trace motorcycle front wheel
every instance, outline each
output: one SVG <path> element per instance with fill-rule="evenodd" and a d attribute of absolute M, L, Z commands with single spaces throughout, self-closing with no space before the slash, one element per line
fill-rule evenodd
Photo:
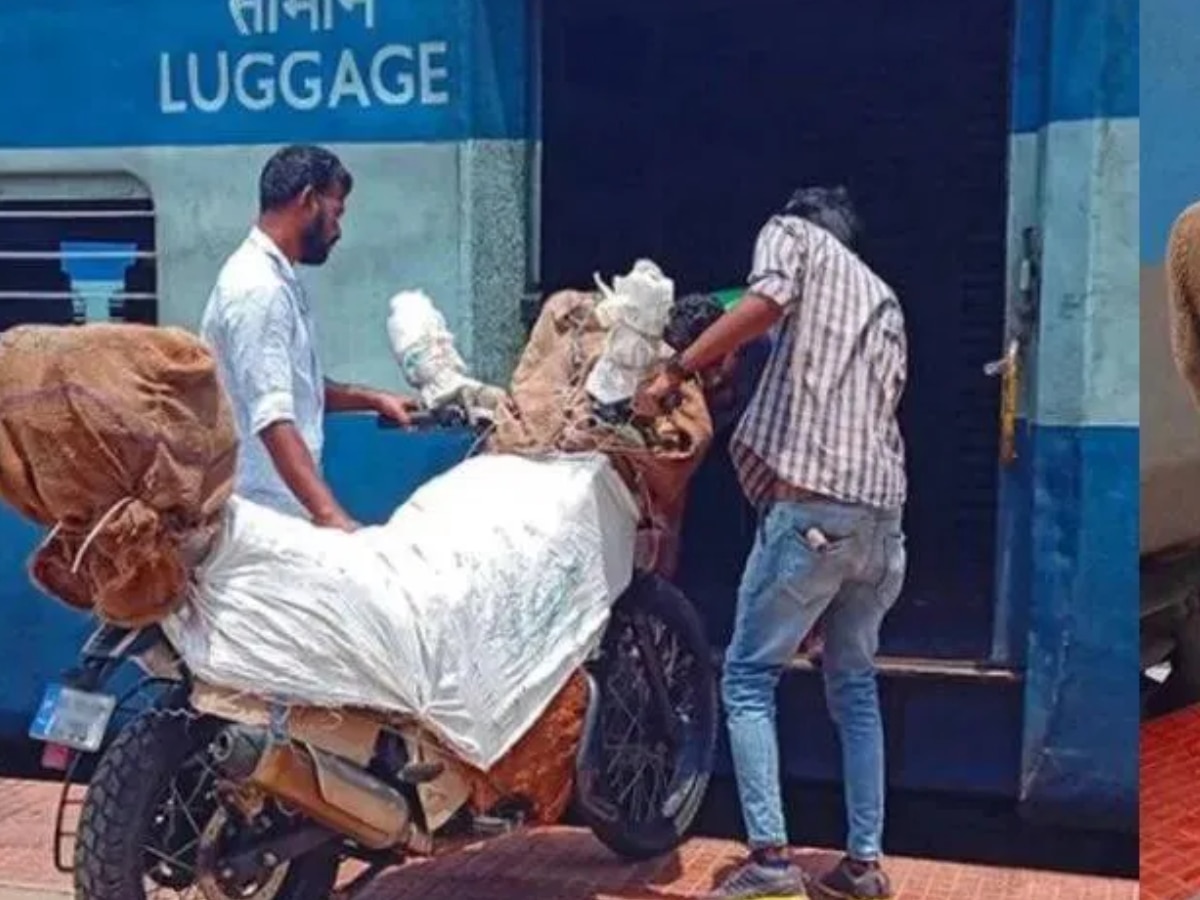
<path fill-rule="evenodd" d="M 719 714 L 717 676 L 704 628 L 693 606 L 677 588 L 652 574 L 639 573 L 616 605 L 596 659 L 587 669 L 598 692 L 590 712 L 585 745 L 581 751 L 576 788 L 577 814 L 601 841 L 620 856 L 635 860 L 651 858 L 678 848 L 694 822 L 706 793 L 714 762 Z"/>

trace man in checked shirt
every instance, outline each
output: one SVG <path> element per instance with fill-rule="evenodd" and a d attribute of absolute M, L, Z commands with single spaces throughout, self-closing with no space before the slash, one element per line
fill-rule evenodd
<path fill-rule="evenodd" d="M 788 860 L 779 771 L 775 695 L 782 668 L 822 616 L 825 643 L 822 667 L 828 704 L 841 739 L 849 836 L 846 857 L 817 884 L 823 895 L 858 900 L 890 898 L 892 888 L 880 864 L 884 815 L 884 748 L 874 662 L 882 620 L 900 595 L 906 564 L 902 514 L 906 493 L 905 450 L 896 414 L 907 376 L 904 314 L 894 293 L 853 251 L 858 221 L 845 189 L 807 188 L 795 193 L 782 214 L 772 217 L 759 232 L 746 297 L 643 386 L 638 402 L 642 411 L 658 410 L 683 380 L 707 369 L 750 340 L 776 327 L 775 345 L 756 392 L 731 440 L 731 452 L 743 490 L 760 511 L 758 532 L 741 581 L 733 636 L 726 656 L 722 688 L 739 791 L 751 852 L 750 860 L 716 889 L 713 898 L 806 897 L 803 874 Z"/>

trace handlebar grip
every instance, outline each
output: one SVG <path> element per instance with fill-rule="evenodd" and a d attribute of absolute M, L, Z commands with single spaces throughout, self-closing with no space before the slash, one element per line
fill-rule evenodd
<path fill-rule="evenodd" d="M 471 424 L 466 414 L 462 411 L 449 406 L 448 408 L 427 409 L 410 413 L 408 423 L 402 424 L 381 415 L 377 417 L 377 426 L 382 429 L 394 430 L 399 429 L 410 431 L 421 429 L 431 429 L 470 428 Z"/>
<path fill-rule="evenodd" d="M 391 418 L 381 415 L 376 416 L 377 427 L 386 430 L 396 430 L 400 429 L 407 430 L 435 427 L 440 424 L 437 418 L 431 412 L 423 411 L 410 414 L 408 422 L 403 424 Z"/>

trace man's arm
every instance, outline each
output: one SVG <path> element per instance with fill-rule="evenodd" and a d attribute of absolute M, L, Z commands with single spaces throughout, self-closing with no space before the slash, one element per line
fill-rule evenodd
<path fill-rule="evenodd" d="M 733 309 L 719 318 L 679 356 L 678 363 L 687 372 L 698 372 L 706 370 L 749 342 L 767 333 L 783 317 L 784 307 L 774 300 L 750 291 Z"/>
<path fill-rule="evenodd" d="M 350 531 L 356 528 L 356 524 L 338 503 L 332 492 L 318 471 L 312 456 L 294 423 L 281 419 L 272 423 L 259 432 L 259 436 L 265 445 L 280 476 L 286 485 L 309 512 L 315 525 Z"/>
<path fill-rule="evenodd" d="M 263 442 L 280 477 L 318 525 L 350 529 L 355 525 L 338 504 L 321 476 L 296 423 L 291 345 L 295 328 L 294 313 L 286 297 L 276 289 L 264 288 L 247 292 L 231 305 L 224 323 L 224 347 L 227 365 L 233 380 L 232 390 L 245 405 L 249 413 L 251 434 Z"/>
<path fill-rule="evenodd" d="M 679 357 L 678 363 L 687 373 L 705 370 L 751 341 L 767 333 L 782 317 L 787 308 L 797 299 L 799 277 L 803 267 L 804 234 L 796 232 L 776 219 L 772 219 L 761 229 L 756 241 L 748 291 L 741 301 L 729 312 L 722 316 Z"/>
<path fill-rule="evenodd" d="M 761 230 L 756 243 L 749 289 L 741 301 L 730 311 L 721 316 L 682 353 L 640 390 L 636 405 L 641 411 L 651 415 L 688 375 L 704 371 L 753 340 L 764 335 L 782 318 L 789 306 L 797 300 L 797 283 L 803 267 L 803 236 L 794 233 L 774 218 Z"/>
<path fill-rule="evenodd" d="M 362 386 L 345 384 L 326 379 L 325 384 L 325 398 L 327 410 L 334 412 L 372 411 L 403 424 L 408 424 L 410 413 L 416 409 L 416 402 L 402 396 Z"/>
<path fill-rule="evenodd" d="M 335 412 L 362 411 L 375 411 L 380 392 L 366 387 L 341 383 L 326 378 L 325 385 L 325 399 L 328 410 Z"/>

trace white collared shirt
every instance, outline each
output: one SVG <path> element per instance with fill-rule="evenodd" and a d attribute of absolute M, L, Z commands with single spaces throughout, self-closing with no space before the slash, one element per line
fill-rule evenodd
<path fill-rule="evenodd" d="M 223 266 L 208 302 L 199 331 L 217 357 L 221 379 L 231 399 L 241 442 L 235 491 L 241 496 L 284 513 L 309 518 L 309 514 L 284 482 L 258 434 L 271 424 L 288 420 L 296 425 L 319 470 L 323 451 L 324 377 L 316 349 L 316 331 L 310 304 L 289 260 L 266 234 L 256 227 Z"/>

